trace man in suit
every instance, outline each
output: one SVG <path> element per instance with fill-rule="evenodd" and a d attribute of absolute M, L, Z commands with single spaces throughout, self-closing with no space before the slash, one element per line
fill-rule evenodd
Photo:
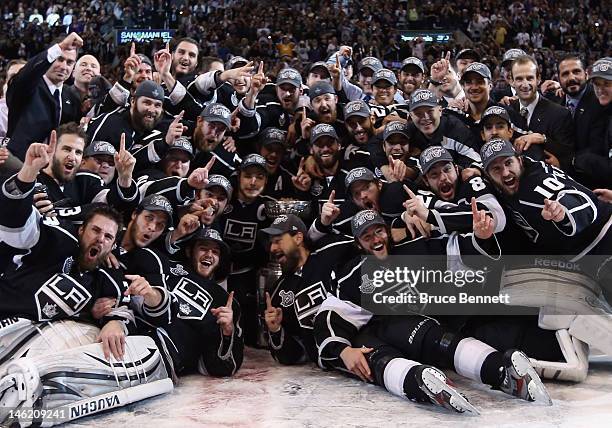
<path fill-rule="evenodd" d="M 538 87 L 540 83 L 540 74 L 536 60 L 529 56 L 521 56 L 514 60 L 511 70 L 511 83 L 516 92 L 518 99 L 511 103 L 511 107 L 521 115 L 523 122 L 519 127 L 534 132 L 524 137 L 524 142 L 516 149 L 520 152 L 527 150 L 532 144 L 543 144 L 544 150 L 548 153 L 546 161 L 554 165 L 558 165 L 567 172 L 571 167 L 574 150 L 574 136 L 571 113 L 565 108 L 546 99 L 538 93 Z"/>
<path fill-rule="evenodd" d="M 587 82 L 586 70 L 580 58 L 573 56 L 567 56 L 560 61 L 558 66 L 559 82 L 565 94 L 560 100 L 560 104 L 566 107 L 572 114 L 575 133 L 575 150 L 574 165 L 575 171 L 571 174 L 582 183 L 590 187 L 597 187 L 610 181 L 606 177 L 603 182 L 601 172 L 593 168 L 593 157 L 603 158 L 607 160 L 609 149 L 605 136 L 607 122 L 606 117 L 606 110 L 598 101 L 591 84 Z"/>
<path fill-rule="evenodd" d="M 26 151 L 32 143 L 45 141 L 52 130 L 57 128 L 60 124 L 76 120 L 80 117 L 79 102 L 68 96 L 68 91 L 64 91 L 64 83 L 71 75 L 76 61 L 77 51 L 84 43 L 77 33 L 71 33 L 66 38 L 30 59 L 23 69 L 15 75 L 7 91 L 7 103 L 9 110 L 7 135 L 10 139 L 8 148 L 12 154 L 23 161 Z"/>

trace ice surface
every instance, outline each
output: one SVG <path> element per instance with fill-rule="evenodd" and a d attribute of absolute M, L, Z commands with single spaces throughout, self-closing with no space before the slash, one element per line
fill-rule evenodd
<path fill-rule="evenodd" d="M 391 395 L 381 388 L 348 378 L 338 373 L 321 371 L 313 365 L 286 367 L 274 362 L 266 351 L 247 349 L 244 364 L 233 379 L 220 379 L 194 375 L 181 378 L 181 383 L 171 394 L 137 403 L 112 412 L 75 421 L 71 426 L 114 428 L 118 427 L 175 428 L 222 426 L 249 427 L 431 427 L 435 428 L 450 427 L 612 427 L 612 358 L 595 358 L 591 363 L 589 376 L 585 382 L 578 384 L 551 382 L 546 383 L 554 403 L 552 407 L 525 402 L 460 377 L 454 373 L 447 373 L 457 386 L 482 413 L 479 417 L 459 415 L 428 405 L 416 404 Z"/>

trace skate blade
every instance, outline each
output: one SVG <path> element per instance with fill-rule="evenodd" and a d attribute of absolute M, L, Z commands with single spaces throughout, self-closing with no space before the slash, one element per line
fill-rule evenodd
<path fill-rule="evenodd" d="M 547 405 L 552 406 L 552 400 L 549 395 L 546 388 L 525 354 L 521 352 L 515 352 L 511 357 L 514 368 L 518 375 L 527 379 L 527 387 L 530 398 L 534 401 Z"/>
<path fill-rule="evenodd" d="M 428 370 L 427 370 L 422 373 L 422 378 L 425 386 L 432 402 L 434 404 L 459 413 L 465 413 L 474 416 L 481 415 L 477 408 L 472 405 L 465 397 L 452 387 L 446 383 L 441 374 L 435 374 Z"/>

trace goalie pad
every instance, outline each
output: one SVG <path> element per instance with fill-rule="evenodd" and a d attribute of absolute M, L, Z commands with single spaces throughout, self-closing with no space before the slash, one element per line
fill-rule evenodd
<path fill-rule="evenodd" d="M 167 373 L 159 351 L 151 338 L 143 336 L 126 337 L 125 353 L 123 361 L 118 361 L 111 357 L 110 361 L 105 359 L 101 346 L 97 343 L 83 346 L 48 355 L 21 358 L 7 364 L 7 375 L 0 381 L 2 401 L 1 406 L 5 414 L 0 414 L 5 420 L 9 410 L 30 407 L 34 402 L 34 408 L 45 412 L 51 417 L 40 420 L 22 419 L 2 422 L 18 422 L 23 426 L 34 424 L 45 427 L 54 425 L 122 406 L 171 391 L 173 384 Z"/>
<path fill-rule="evenodd" d="M 588 360 L 589 348 L 587 344 L 575 337 L 572 337 L 567 329 L 556 330 L 556 336 L 566 362 L 543 361 L 534 359 L 530 359 L 532 365 L 540 377 L 550 379 L 577 382 L 581 382 L 586 379 L 588 371 Z"/>
<path fill-rule="evenodd" d="M 595 280 L 581 273 L 542 268 L 518 268 L 505 271 L 501 278 L 500 294 L 508 294 L 509 305 L 536 307 L 552 307 L 559 314 L 600 314 L 604 311 L 610 314 L 612 310 L 601 296 L 601 288 Z"/>
<path fill-rule="evenodd" d="M 0 319 L 0 376 L 4 375 L 5 364 L 10 360 L 19 358 L 25 355 L 32 356 L 62 351 L 84 345 L 95 343 L 100 330 L 95 326 L 71 320 L 66 320 L 41 323 L 22 318 L 15 318 Z"/>

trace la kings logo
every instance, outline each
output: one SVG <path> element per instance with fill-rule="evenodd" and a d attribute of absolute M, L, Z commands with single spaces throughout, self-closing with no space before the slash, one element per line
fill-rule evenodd
<path fill-rule="evenodd" d="M 49 321 L 58 317 L 64 318 L 73 316 L 79 313 L 86 305 L 91 300 L 92 296 L 88 290 L 81 284 L 71 277 L 65 274 L 56 274 L 43 284 L 43 285 L 35 294 L 35 299 L 39 321 Z"/>
<path fill-rule="evenodd" d="M 321 280 L 320 281 L 300 291 L 295 295 L 294 302 L 294 308 L 298 322 L 301 327 L 308 329 L 314 329 L 314 318 L 320 306 L 326 298 L 326 291 Z"/>
<path fill-rule="evenodd" d="M 195 282 L 187 278 L 181 278 L 176 287 L 172 290 L 172 294 L 177 298 L 179 305 L 179 311 L 177 316 L 182 319 L 198 320 L 202 320 L 208 311 L 212 303 L 212 297 L 207 291 L 203 289 Z"/>

